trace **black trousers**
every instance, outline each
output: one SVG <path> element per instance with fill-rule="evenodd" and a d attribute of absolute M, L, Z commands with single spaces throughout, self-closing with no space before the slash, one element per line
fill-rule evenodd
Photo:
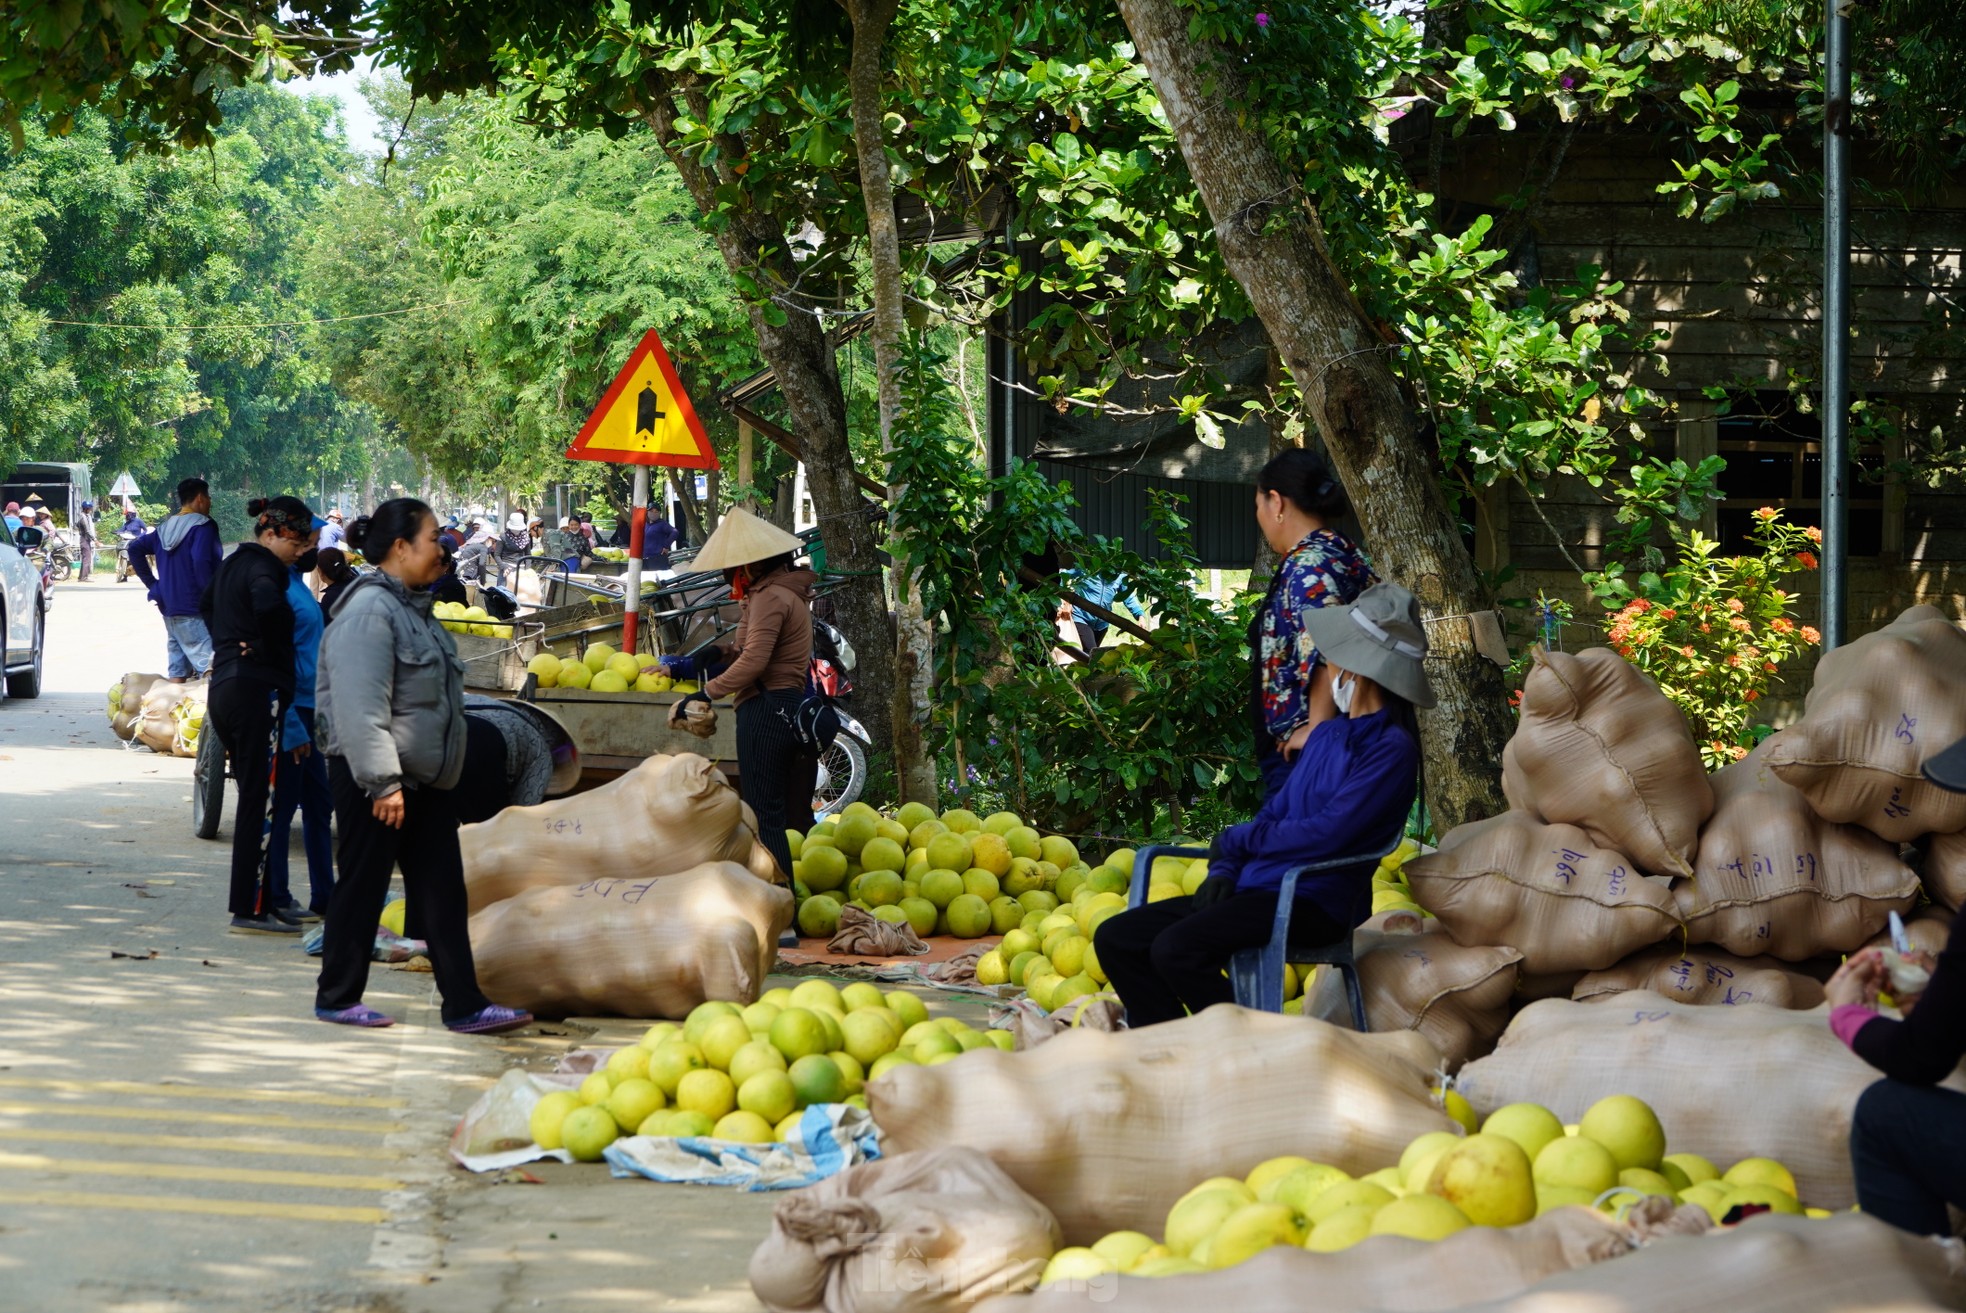
<path fill-rule="evenodd" d="M 478 987 L 467 924 L 467 906 L 453 793 L 425 786 L 404 790 L 405 814 L 401 830 L 387 827 L 373 816 L 372 801 L 353 778 L 344 758 L 329 758 L 329 779 L 339 832 L 338 877 L 325 919 L 322 966 L 317 986 L 317 1007 L 336 1011 L 361 1002 L 369 974 L 375 935 L 395 867 L 401 861 L 410 918 L 427 942 L 446 1023 L 465 1019 L 490 1003 Z"/>
<path fill-rule="evenodd" d="M 235 677 L 212 683 L 208 696 L 208 716 L 227 752 L 237 779 L 237 803 L 232 846 L 228 908 L 233 916 L 260 917 L 268 914 L 271 894 L 266 863 L 273 772 L 276 768 L 281 723 L 290 695 L 251 678 Z"/>
<path fill-rule="evenodd" d="M 1239 893 L 1206 907 L 1196 908 L 1192 896 L 1167 899 L 1110 917 L 1094 932 L 1098 961 L 1125 1007 L 1129 1026 L 1136 1027 L 1173 1020 L 1218 1003 L 1235 1001 L 1232 987 L 1224 972 L 1233 953 L 1269 943 L 1278 899 L 1275 891 Z M 1308 947 L 1332 944 L 1351 933 L 1307 899 L 1297 899 L 1291 914 L 1290 942 Z"/>
<path fill-rule="evenodd" d="M 1867 1214 L 1915 1234 L 1946 1236 L 1952 1232 L 1946 1204 L 1966 1208 L 1966 1095 L 1951 1090 L 1885 1079 L 1870 1086 L 1861 1094 L 1854 1113 L 1850 1142 L 1859 1207 Z"/>
<path fill-rule="evenodd" d="M 761 841 L 790 880 L 792 865 L 786 829 L 810 830 L 815 823 L 811 806 L 817 778 L 817 757 L 799 742 L 792 720 L 805 695 L 801 689 L 762 692 L 736 708 L 736 740 L 740 777 L 740 795 L 757 816 Z"/>

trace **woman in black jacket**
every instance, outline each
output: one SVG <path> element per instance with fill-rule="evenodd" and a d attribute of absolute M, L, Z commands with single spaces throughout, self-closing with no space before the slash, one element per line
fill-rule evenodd
<path fill-rule="evenodd" d="M 243 543 L 222 563 L 201 599 L 201 613 L 211 633 L 214 652 L 207 713 L 233 763 L 238 783 L 238 805 L 232 852 L 229 909 L 234 933 L 299 934 L 300 920 L 273 908 L 266 876 L 263 836 L 283 717 L 295 690 L 294 613 L 286 595 L 290 568 L 315 540 L 317 520 L 305 504 L 290 496 L 250 502 L 247 513 L 255 518 L 254 539 Z"/>

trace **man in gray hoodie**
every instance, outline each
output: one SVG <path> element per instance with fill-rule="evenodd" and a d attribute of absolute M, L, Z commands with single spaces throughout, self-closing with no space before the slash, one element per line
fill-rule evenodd
<path fill-rule="evenodd" d="M 211 502 L 208 484 L 200 478 L 186 478 L 177 487 L 180 511 L 132 542 L 128 550 L 131 566 L 148 589 L 148 596 L 163 615 L 167 631 L 167 676 L 175 682 L 207 676 L 213 660 L 212 640 L 201 614 L 201 598 L 224 557 L 218 530 L 210 515 Z"/>

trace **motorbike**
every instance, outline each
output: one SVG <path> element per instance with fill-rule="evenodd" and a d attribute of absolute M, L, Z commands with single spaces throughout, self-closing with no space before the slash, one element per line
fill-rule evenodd
<path fill-rule="evenodd" d="M 829 623 L 815 618 L 813 624 L 815 639 L 815 655 L 812 683 L 831 697 L 841 727 L 832 744 L 820 754 L 814 796 L 814 815 L 821 818 L 837 814 L 860 796 L 868 779 L 867 753 L 871 746 L 871 734 L 848 711 L 843 703 L 854 691 L 849 677 L 856 663 L 856 656 L 844 633 Z"/>
<path fill-rule="evenodd" d="M 115 580 L 119 583 L 126 581 L 132 573 L 129 554 L 129 546 L 140 534 L 119 533 L 116 540 Z"/>

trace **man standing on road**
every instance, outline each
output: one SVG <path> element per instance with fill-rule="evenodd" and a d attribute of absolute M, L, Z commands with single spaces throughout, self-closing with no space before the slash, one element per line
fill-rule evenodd
<path fill-rule="evenodd" d="M 178 484 L 179 512 L 130 543 L 130 563 L 165 619 L 167 634 L 168 677 L 175 683 L 208 675 L 214 655 L 209 630 L 200 613 L 201 597 L 224 557 L 218 531 L 209 514 L 211 503 L 207 482 L 189 477 Z"/>
<path fill-rule="evenodd" d="M 98 541 L 94 512 L 94 501 L 84 500 L 72 526 L 78 536 L 79 581 L 86 582 L 90 580 L 93 571 Z"/>

